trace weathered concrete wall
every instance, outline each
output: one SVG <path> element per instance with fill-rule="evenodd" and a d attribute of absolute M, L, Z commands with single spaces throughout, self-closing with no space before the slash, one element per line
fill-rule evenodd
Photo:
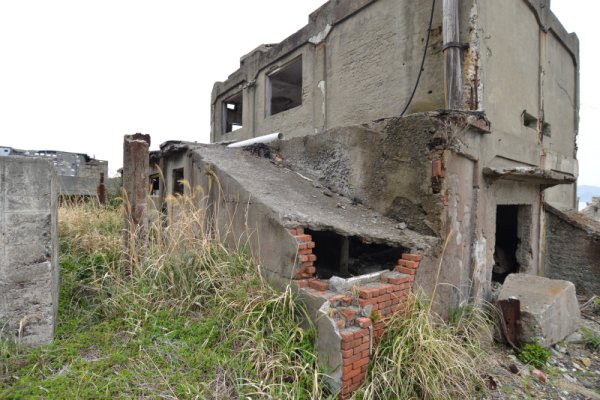
<path fill-rule="evenodd" d="M 54 167 L 59 178 L 58 183 L 58 192 L 63 195 L 88 196 L 95 196 L 101 173 L 108 178 L 108 162 L 91 158 L 86 154 L 49 150 L 22 150 L 5 147 L 2 147 L 5 153 L 0 153 L 0 156 L 4 154 L 9 155 L 25 157 L 33 157 L 44 158 L 50 161 Z"/>
<path fill-rule="evenodd" d="M 0 262 L 0 333 L 18 336 L 25 344 L 41 344 L 52 340 L 56 325 L 58 300 L 59 278 L 57 238 L 57 188 L 56 175 L 52 166 L 47 160 L 36 158 L 12 157 L 0 157 L 0 227 L 1 231 Z"/>
<path fill-rule="evenodd" d="M 239 70 L 232 74 L 226 82 L 216 82 L 212 97 L 212 128 L 211 141 L 235 140 L 280 131 L 288 137 L 301 136 L 316 133 L 332 127 L 349 125 L 398 115 L 408 100 L 418 74 L 432 3 L 404 0 L 362 0 L 342 2 L 329 2 L 311 15 L 308 25 L 279 44 L 260 47 L 242 59 Z M 443 72 L 441 45 L 441 5 L 435 11 L 431 38 L 421 83 L 409 110 L 411 112 L 444 108 L 444 82 L 439 79 Z M 269 117 L 266 106 L 267 81 L 269 73 L 298 56 L 302 56 L 302 105 Z M 244 93 L 243 128 L 226 134 L 222 133 L 222 101 L 237 93 Z"/>
<path fill-rule="evenodd" d="M 85 196 L 95 196 L 96 194 L 97 187 L 100 181 L 100 175 L 92 177 L 64 176 L 58 176 L 58 185 L 60 194 L 64 195 Z"/>
<path fill-rule="evenodd" d="M 192 165 L 193 175 L 191 182 L 193 187 L 201 187 L 208 196 L 207 212 L 210 213 L 209 218 L 213 220 L 212 229 L 230 248 L 239 249 L 245 248 L 250 251 L 253 257 L 260 261 L 261 271 L 266 278 L 276 286 L 282 289 L 291 282 L 296 272 L 296 259 L 298 248 L 296 241 L 283 225 L 275 217 L 272 210 L 253 197 L 241 184 L 227 174 L 222 172 L 220 168 L 204 161 L 199 156 L 194 156 Z"/>
<path fill-rule="evenodd" d="M 407 227 L 421 233 L 429 235 L 439 235 L 441 227 L 442 194 L 433 192 L 431 179 L 432 161 L 436 156 L 432 150 L 437 140 L 436 135 L 441 126 L 439 121 L 422 113 L 401 119 L 391 119 L 365 126 L 355 126 L 335 128 L 322 134 L 288 140 L 273 144 L 286 163 L 298 170 L 315 177 L 327 187 L 350 198 L 369 206 L 386 216 L 405 223 Z"/>
<path fill-rule="evenodd" d="M 545 237 L 546 243 L 545 264 L 545 276 L 555 279 L 563 279 L 571 281 L 576 285 L 577 293 L 587 295 L 600 295 L 600 223 L 591 222 L 576 213 L 564 213 L 552 207 L 546 205 L 545 220 Z"/>
<path fill-rule="evenodd" d="M 419 71 L 431 10 L 431 1 L 391 0 L 380 0 L 367 7 L 357 14 L 334 27 L 326 43 L 326 128 L 360 123 L 384 117 L 398 116 L 408 101 Z M 442 8 L 439 2 L 435 11 L 427 57 L 420 83 L 408 113 L 434 110 L 444 107 L 443 64 L 441 25 L 442 21 Z"/>
<path fill-rule="evenodd" d="M 477 66 L 479 97 L 481 101 L 477 108 L 485 111 L 492 124 L 494 135 L 501 134 L 505 146 L 509 146 L 517 141 L 521 144 L 505 152 L 502 157 L 530 165 L 536 165 L 576 177 L 579 173 L 575 156 L 575 140 L 578 129 L 579 91 L 579 47 L 576 35 L 567 33 L 551 11 L 549 1 L 536 2 L 519 0 L 498 1 L 490 0 L 474 0 L 469 19 L 463 26 L 472 30 L 464 33 L 465 38 L 470 36 L 472 51 L 471 58 Z M 558 186 L 545 191 L 545 199 L 558 207 L 576 209 L 575 184 Z M 535 146 L 543 149 L 541 156 L 532 158 L 527 155 L 526 146 Z M 541 122 L 525 125 L 523 115 L 524 111 Z M 542 135 L 542 124 L 549 124 Z M 484 149 L 495 145 L 487 142 Z M 489 138 L 486 142 L 495 141 L 499 138 Z"/>

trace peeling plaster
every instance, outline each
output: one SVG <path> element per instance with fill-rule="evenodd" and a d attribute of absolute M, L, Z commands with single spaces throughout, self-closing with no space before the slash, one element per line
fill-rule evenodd
<path fill-rule="evenodd" d="M 488 281 L 487 276 L 487 239 L 481 234 L 475 241 L 472 248 L 473 263 L 474 269 L 472 278 L 474 291 L 471 295 L 477 298 L 482 298 L 486 290 Z"/>
<path fill-rule="evenodd" d="M 332 26 L 329 24 L 327 24 L 324 30 L 313 36 L 308 40 L 311 44 L 317 45 L 324 41 L 332 30 Z"/>
<path fill-rule="evenodd" d="M 325 115 L 326 111 L 326 81 L 322 80 L 318 82 L 318 87 L 321 91 L 323 99 L 322 104 L 322 114 Z"/>

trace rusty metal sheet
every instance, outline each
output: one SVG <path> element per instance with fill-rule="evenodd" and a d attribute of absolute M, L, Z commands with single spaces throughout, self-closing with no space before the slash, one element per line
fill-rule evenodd
<path fill-rule="evenodd" d="M 520 300 L 516 298 L 509 298 L 509 299 L 497 301 L 497 307 L 499 308 L 502 321 L 501 320 L 503 334 L 508 343 L 517 350 L 519 345 L 520 323 L 521 316 L 520 309 Z"/>

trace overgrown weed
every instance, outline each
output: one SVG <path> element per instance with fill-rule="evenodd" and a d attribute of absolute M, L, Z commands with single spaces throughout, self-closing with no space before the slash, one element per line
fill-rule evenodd
<path fill-rule="evenodd" d="M 490 340 L 491 336 L 490 325 L 487 313 L 483 307 L 470 307 L 457 315 L 452 324 L 445 322 L 431 310 L 430 302 L 421 301 L 415 296 L 411 296 L 408 301 L 405 313 L 394 317 L 389 322 L 389 327 L 382 341 L 376 348 L 372 361 L 367 384 L 353 397 L 368 399 L 441 399 L 470 398 L 474 393 L 485 389 L 485 383 L 479 368 L 485 354 L 485 340 Z"/>
<path fill-rule="evenodd" d="M 169 198 L 170 219 L 153 218 L 149 224 L 147 246 L 132 258 L 123 253 L 123 208 L 116 204 L 101 206 L 92 202 L 84 203 L 62 202 L 59 221 L 61 270 L 62 277 L 58 332 L 53 344 L 34 349 L 11 345 L 7 339 L 0 340 L 0 398 L 116 398 L 160 397 L 165 398 L 238 398 L 242 396 L 303 399 L 324 397 L 322 376 L 317 367 L 315 352 L 314 328 L 303 329 L 306 313 L 289 287 L 281 293 L 262 279 L 258 266 L 244 248 L 229 250 L 219 240 L 219 233 L 212 230 L 201 194 Z"/>

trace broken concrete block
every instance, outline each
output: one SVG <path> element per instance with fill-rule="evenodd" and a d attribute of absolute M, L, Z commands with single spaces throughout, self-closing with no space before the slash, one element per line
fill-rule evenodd
<path fill-rule="evenodd" d="M 532 342 L 536 340 L 542 345 L 550 346 L 565 338 L 579 328 L 580 314 L 574 284 L 568 281 L 548 279 L 548 278 L 524 274 L 510 274 L 506 279 L 499 296 L 499 300 L 505 300 L 511 298 L 518 298 L 521 303 L 521 325 L 522 331 L 521 342 Z"/>

